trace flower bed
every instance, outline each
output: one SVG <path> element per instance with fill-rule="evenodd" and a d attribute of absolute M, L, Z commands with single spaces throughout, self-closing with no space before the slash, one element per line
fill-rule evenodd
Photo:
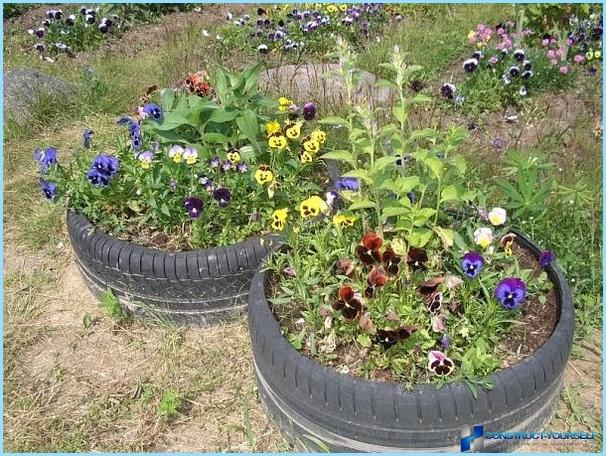
<path fill-rule="evenodd" d="M 212 82 L 204 72 L 187 76 L 175 89 L 166 89 L 155 101 L 156 93 L 147 93 L 144 102 L 136 111 L 136 117 L 123 117 L 117 120 L 119 137 L 113 150 L 103 152 L 96 146 L 93 129 L 83 131 L 83 146 L 68 164 L 60 163 L 56 147 L 36 150 L 35 157 L 39 163 L 42 192 L 48 200 L 65 203 L 70 209 L 68 222 L 77 226 L 70 233 L 80 267 L 97 293 L 109 287 L 131 308 L 147 308 L 179 323 L 199 320 L 197 325 L 216 320 L 202 314 L 210 312 L 227 313 L 230 307 L 242 307 L 246 301 L 246 290 L 259 261 L 274 245 L 265 234 L 282 231 L 293 200 L 304 200 L 302 204 L 313 212 L 328 204 L 315 193 L 327 184 L 328 176 L 317 157 L 327 139 L 326 133 L 315 125 L 316 105 L 311 101 L 298 106 L 284 96 L 276 101 L 265 98 L 257 90 L 257 67 L 239 75 L 218 69 Z"/>
<path fill-rule="evenodd" d="M 574 320 L 571 299 L 564 279 L 551 268 L 555 255 L 538 247 L 512 228 L 510 215 L 502 207 L 484 208 L 489 196 L 473 186 L 465 160 L 457 152 L 467 136 L 463 129 L 452 128 L 444 132 L 432 129 L 413 130 L 407 119 L 414 106 L 429 101 L 410 88 L 410 81 L 421 68 L 407 65 L 397 46 L 390 62 L 382 65 L 391 76 L 380 84 L 390 87 L 397 95 L 389 119 L 379 121 L 377 110 L 355 103 L 344 117 L 328 117 L 319 122 L 347 130 L 347 140 L 321 156 L 340 162 L 346 172 L 337 180 L 330 204 L 311 212 L 300 206 L 305 222 L 284 232 L 288 249 L 273 254 L 267 261 L 268 278 L 257 276 L 251 293 L 250 314 L 259 385 L 271 413 L 282 420 L 295 423 L 291 436 L 298 440 L 306 432 L 335 451 L 379 451 L 428 448 L 444 450 L 459 440 L 461 426 L 482 423 L 499 430 L 516 430 L 512 415 L 526 430 L 543 424 L 550 414 L 560 387 L 560 375 L 569 351 Z M 565 312 L 561 340 L 552 341 L 558 348 L 558 366 L 548 365 L 553 372 L 540 389 L 524 381 L 519 392 L 493 392 L 499 385 L 499 370 L 511 365 L 524 366 L 524 355 L 531 359 L 548 343 L 560 315 Z M 344 45 L 339 60 L 349 84 L 356 80 L 355 54 Z M 470 416 L 456 411 L 442 422 L 441 408 L 445 401 L 469 401 L 473 397 Z M 352 410 L 343 411 L 341 387 L 351 396 Z M 457 391 L 454 398 L 439 397 L 448 384 Z M 317 364 L 283 347 L 285 341 Z M 297 372 L 308 372 L 305 389 Z M 262 322 L 271 311 L 278 323 Z M 515 366 L 527 378 L 535 374 Z M 339 408 L 327 398 L 337 395 Z M 516 398 L 510 414 L 507 401 Z M 413 402 L 412 417 L 404 416 Z M 312 406 L 305 405 L 302 396 L 308 396 Z M 414 391 L 410 396 L 401 392 L 401 388 Z M 329 381 L 337 385 L 337 392 L 327 385 Z M 494 404 L 505 399 L 503 408 Z"/>

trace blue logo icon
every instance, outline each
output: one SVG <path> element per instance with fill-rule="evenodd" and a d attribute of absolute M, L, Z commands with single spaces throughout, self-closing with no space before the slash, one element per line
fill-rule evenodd
<path fill-rule="evenodd" d="M 480 452 L 484 450 L 484 427 L 481 425 L 472 426 L 462 428 L 461 435 L 461 452 Z"/>

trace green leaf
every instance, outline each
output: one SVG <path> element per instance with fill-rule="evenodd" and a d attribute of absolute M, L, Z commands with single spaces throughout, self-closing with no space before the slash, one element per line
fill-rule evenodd
<path fill-rule="evenodd" d="M 374 176 L 384 171 L 384 170 L 395 162 L 396 158 L 395 156 L 384 156 L 376 160 L 370 170 L 370 174 Z"/>
<path fill-rule="evenodd" d="M 387 207 L 383 209 L 382 213 L 382 217 L 386 219 L 390 217 L 396 217 L 401 215 L 405 215 L 409 213 L 410 213 L 410 208 L 405 207 L 401 206 L 403 207 L 391 206 L 393 207 Z"/>
<path fill-rule="evenodd" d="M 392 108 L 392 112 L 395 118 L 402 124 L 403 124 L 407 121 L 408 115 L 408 111 L 405 109 L 400 105 L 397 105 Z"/>
<path fill-rule="evenodd" d="M 369 335 L 367 334 L 359 334 L 356 339 L 357 341 L 362 347 L 369 348 L 372 346 L 372 342 Z"/>
<path fill-rule="evenodd" d="M 463 156 L 459 154 L 456 154 L 452 160 L 456 168 L 458 173 L 460 176 L 464 176 L 466 171 L 467 167 L 465 160 Z"/>
<path fill-rule="evenodd" d="M 319 158 L 327 160 L 343 161 L 349 163 L 353 167 L 357 166 L 353 156 L 351 152 L 344 150 L 333 150 L 335 151 L 328 152 L 319 157 Z"/>
<path fill-rule="evenodd" d="M 437 139 L 438 135 L 436 131 L 434 129 L 430 128 L 426 128 L 422 130 L 416 130 L 411 133 L 411 139 Z"/>
<path fill-rule="evenodd" d="M 416 211 L 414 215 L 414 226 L 421 226 L 425 224 L 431 217 L 435 215 L 436 211 L 435 209 L 429 208 L 423 208 L 421 209 Z"/>
<path fill-rule="evenodd" d="M 162 92 L 160 104 L 164 112 L 170 111 L 172 108 L 174 103 L 175 97 L 175 93 L 172 89 L 167 89 Z"/>
<path fill-rule="evenodd" d="M 172 215 L 171 214 L 169 208 L 166 203 L 162 203 L 161 208 L 160 206 L 160 211 L 164 214 L 168 216 Z"/>
<path fill-rule="evenodd" d="M 228 108 L 226 109 L 218 109 L 212 112 L 209 118 L 208 122 L 217 123 L 223 123 L 230 122 L 237 118 L 241 113 L 237 110 Z"/>
<path fill-rule="evenodd" d="M 443 167 L 443 162 L 437 158 L 435 157 L 428 157 L 430 158 L 425 159 L 424 163 L 428 166 L 435 178 L 440 179 L 442 175 Z"/>
<path fill-rule="evenodd" d="M 377 87 L 384 87 L 394 89 L 395 91 L 399 91 L 399 87 L 394 83 L 391 81 L 383 79 L 377 81 L 375 85 Z"/>
<path fill-rule="evenodd" d="M 440 197 L 441 202 L 454 201 L 452 200 L 456 201 L 459 200 L 459 192 L 456 186 L 453 185 L 449 185 L 445 187 L 442 190 Z"/>
<path fill-rule="evenodd" d="M 455 233 L 453 230 L 437 226 L 438 227 L 434 227 L 434 230 L 438 236 L 440 238 L 445 249 L 448 249 L 453 246 L 454 242 L 454 237 Z"/>
<path fill-rule="evenodd" d="M 353 202 L 349 207 L 350 210 L 356 210 L 372 208 L 375 206 L 373 202 L 367 199 L 361 199 Z"/>
<path fill-rule="evenodd" d="M 372 184 L 372 180 L 367 170 L 361 169 L 355 169 L 357 170 L 352 170 L 344 174 L 343 177 L 354 177 L 360 179 L 362 179 L 365 183 L 370 184 Z"/>
<path fill-rule="evenodd" d="M 420 104 L 427 103 L 433 100 L 432 99 L 432 98 L 423 94 L 419 94 L 415 96 L 409 101 L 414 104 Z"/>
<path fill-rule="evenodd" d="M 417 247 L 423 247 L 428 243 L 431 238 L 433 234 L 432 230 L 422 228 L 414 230 L 408 240 L 412 246 Z"/>
<path fill-rule="evenodd" d="M 420 180 L 418 176 L 408 176 L 406 177 L 399 177 L 396 179 L 396 183 L 398 190 L 397 194 L 403 195 L 410 192 L 419 185 Z"/>
<path fill-rule="evenodd" d="M 256 115 L 251 109 L 245 109 L 241 114 L 236 120 L 238 126 L 242 132 L 250 142 L 257 145 L 257 139 L 259 132 L 259 126 Z"/>
<path fill-rule="evenodd" d="M 222 144 L 227 143 L 228 139 L 225 135 L 218 133 L 213 132 L 209 132 L 202 135 L 201 140 L 213 144 Z"/>
<path fill-rule="evenodd" d="M 185 118 L 175 113 L 167 113 L 164 118 L 163 122 L 160 124 L 152 120 L 148 120 L 148 124 L 156 131 L 163 131 L 172 130 L 179 127 L 186 125 L 193 126 L 195 127 L 196 125 Z"/>
<path fill-rule="evenodd" d="M 341 117 L 337 116 L 329 116 L 319 120 L 319 123 L 323 124 L 334 125 L 338 125 L 342 126 L 346 128 L 349 128 L 349 122 L 345 119 Z"/>

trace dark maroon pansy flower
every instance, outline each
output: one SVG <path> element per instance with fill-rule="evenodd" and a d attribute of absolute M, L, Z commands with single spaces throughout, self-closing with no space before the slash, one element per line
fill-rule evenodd
<path fill-rule="evenodd" d="M 350 286 L 344 286 L 339 289 L 339 299 L 332 304 L 333 309 L 341 312 L 344 318 L 348 320 L 355 320 L 361 313 L 363 308 L 360 295 L 354 291 Z"/>
<path fill-rule="evenodd" d="M 399 264 L 401 261 L 401 257 L 397 255 L 391 247 L 387 247 L 383 253 L 383 263 L 386 270 L 388 274 L 393 275 L 398 274 L 399 270 Z"/>
<path fill-rule="evenodd" d="M 425 296 L 428 296 L 436 291 L 439 285 L 444 282 L 444 276 L 438 276 L 440 277 L 435 277 L 427 280 L 418 285 L 418 292 Z"/>
<path fill-rule="evenodd" d="M 229 203 L 231 198 L 231 194 L 229 190 L 225 188 L 220 187 L 213 191 L 213 198 L 218 201 L 220 207 L 225 207 L 230 204 Z"/>
<path fill-rule="evenodd" d="M 387 281 L 387 276 L 385 272 L 382 268 L 373 267 L 367 277 L 367 282 L 368 286 L 365 291 L 365 296 L 368 298 L 372 298 L 376 296 L 378 289 L 384 286 Z"/>
<path fill-rule="evenodd" d="M 441 292 L 436 291 L 430 294 L 427 299 L 426 304 L 428 310 L 433 314 L 438 314 L 442 304 L 443 300 L 443 296 Z"/>
<path fill-rule="evenodd" d="M 420 92 L 424 87 L 423 83 L 419 80 L 415 80 L 417 79 L 411 81 L 409 86 L 412 91 L 415 92 Z"/>
<path fill-rule="evenodd" d="M 438 376 L 444 376 L 448 375 L 453 371 L 454 367 L 454 362 L 440 351 L 430 351 L 428 356 L 429 360 L 428 364 L 428 368 Z"/>
<path fill-rule="evenodd" d="M 375 337 L 376 341 L 382 345 L 384 349 L 388 349 L 395 345 L 397 342 L 405 340 L 409 338 L 417 329 L 416 327 L 412 326 L 405 326 L 400 328 L 392 330 L 378 330 Z"/>
<path fill-rule="evenodd" d="M 407 263 L 410 268 L 414 271 L 422 269 L 425 269 L 425 264 L 428 260 L 427 255 L 424 250 L 417 248 L 412 248 L 407 255 Z"/>
<path fill-rule="evenodd" d="M 362 263 L 367 266 L 377 263 L 382 261 L 382 256 L 379 250 L 383 243 L 382 238 L 373 232 L 367 232 L 362 239 L 362 245 L 358 245 L 356 248 L 356 254 Z"/>

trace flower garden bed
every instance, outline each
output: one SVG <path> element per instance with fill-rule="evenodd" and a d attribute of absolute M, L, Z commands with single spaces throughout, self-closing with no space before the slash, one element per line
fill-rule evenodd
<path fill-rule="evenodd" d="M 340 373 L 332 367 L 326 367 L 295 350 L 285 338 L 267 297 L 272 284 L 264 271 L 253 278 L 249 306 L 249 321 L 257 381 L 263 403 L 284 434 L 298 449 L 310 451 L 375 452 L 430 451 L 458 451 L 460 447 L 461 429 L 483 423 L 485 431 L 537 431 L 548 421 L 557 403 L 562 386 L 562 373 L 571 349 L 574 326 L 574 309 L 570 289 L 559 267 L 551 263 L 546 270 L 555 292 L 542 311 L 536 311 L 540 304 L 535 301 L 527 306 L 525 316 L 532 318 L 532 332 L 544 330 L 537 340 L 527 330 L 524 342 L 528 351 L 523 359 L 517 359 L 515 344 L 506 343 L 513 352 L 510 366 L 498 370 L 489 377 L 490 388 L 470 388 L 468 383 L 461 381 L 447 383 L 440 386 L 416 384 L 407 389 L 403 384 L 387 380 L 368 380 Z M 494 440 L 485 446 L 485 451 L 512 451 L 521 441 Z M 540 249 L 519 232 L 517 239 L 525 256 L 539 257 Z M 543 315 L 549 316 L 538 325 L 534 325 Z"/>

